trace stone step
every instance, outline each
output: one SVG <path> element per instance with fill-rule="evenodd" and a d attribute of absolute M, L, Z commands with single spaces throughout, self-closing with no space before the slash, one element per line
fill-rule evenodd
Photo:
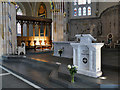
<path fill-rule="evenodd" d="M 25 59 L 26 57 L 27 56 L 21 55 L 17 56 L 19 55 L 3 55 L 2 58 L 2 60 L 6 60 L 13 59 Z"/>
<path fill-rule="evenodd" d="M 60 77 L 60 76 L 58 76 L 58 71 L 57 70 L 52 71 L 51 74 L 49 76 L 50 81 L 54 82 L 55 83 L 59 84 L 59 85 L 62 85 L 63 87 L 65 87 L 65 88 L 99 88 L 99 85 L 96 85 L 96 86 L 95 85 L 91 85 L 90 83 L 83 83 L 83 82 L 77 80 L 75 80 L 75 82 L 74 83 L 71 83 L 71 79 L 70 78 L 68 79 L 68 77 L 70 77 L 69 74 L 68 77 L 66 75 L 64 75 Z M 61 66 L 60 66 L 61 67 Z M 67 79 L 66 79 L 67 78 Z"/>
<path fill-rule="evenodd" d="M 98 78 L 94 78 L 83 75 L 79 74 L 75 74 L 75 82 L 85 84 L 85 85 L 89 85 L 89 86 L 98 88 L 100 86 L 98 81 L 102 81 Z M 67 70 L 67 65 L 63 65 L 63 64 L 59 67 L 58 72 L 58 78 L 60 78 L 66 80 L 70 82 L 71 81 L 71 77 L 68 69 Z"/>
<path fill-rule="evenodd" d="M 36 69 L 40 67 L 38 66 L 42 67 L 41 66 L 44 68 L 45 68 L 50 69 L 55 68 L 59 66 L 56 64 L 51 63 L 47 62 L 38 61 L 30 58 L 17 56 L 12 55 L 10 56 L 3 56 L 3 59 L 1 59 L 5 61 L 3 62 L 20 62 L 28 64 L 34 67 L 36 67 Z M 48 68 L 48 67 L 49 67 L 50 68 Z"/>
<path fill-rule="evenodd" d="M 57 70 L 53 70 L 50 74 L 49 76 L 49 80 L 53 82 L 54 83 L 56 83 L 64 87 L 65 88 L 69 87 L 68 86 L 67 82 L 62 80 L 58 78 L 58 74 Z"/>
<path fill-rule="evenodd" d="M 18 72 L 14 70 L 9 67 L 5 66 L 7 65 L 1 65 L 4 67 L 14 73 L 18 75 L 19 76 L 20 76 L 29 81 L 35 84 L 36 85 L 41 87 L 42 88 L 47 88 L 45 87 L 49 88 L 53 88 L 52 87 L 48 85 L 41 82 L 38 82 L 32 79 L 25 75 Z"/>
<path fill-rule="evenodd" d="M 43 88 L 62 88 L 62 86 L 56 84 L 51 82 L 49 82 L 49 80 L 44 79 L 44 78 L 48 78 L 51 71 L 55 68 L 57 68 L 56 64 L 55 66 L 54 64 L 53 67 L 48 66 L 46 65 L 50 65 L 48 63 L 44 63 L 40 62 L 39 63 L 34 61 L 33 62 L 28 64 L 28 62 L 29 61 L 25 60 L 26 62 L 22 62 L 24 61 L 23 59 L 21 60 L 15 60 L 17 61 L 13 60 L 12 62 L 12 59 L 8 59 L 10 60 L 4 60 L 2 64 L 3 66 L 11 71 L 24 78 L 37 85 Z M 44 72 L 48 72 L 47 74 L 42 80 L 41 74 L 42 76 L 42 70 L 44 74 Z M 18 67 L 20 67 L 19 65 L 21 64 L 21 68 Z M 31 71 L 31 66 L 33 70 Z M 45 77 L 47 76 L 48 74 L 48 77 Z M 30 60 L 29 62 L 31 62 Z M 30 73 L 32 72 L 32 74 Z"/>

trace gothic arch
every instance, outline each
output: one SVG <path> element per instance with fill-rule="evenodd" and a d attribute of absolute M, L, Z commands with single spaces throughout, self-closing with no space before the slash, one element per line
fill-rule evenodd
<path fill-rule="evenodd" d="M 17 3 L 17 4 L 22 11 L 23 15 L 26 15 L 26 11 L 23 4 L 20 2 Z"/>

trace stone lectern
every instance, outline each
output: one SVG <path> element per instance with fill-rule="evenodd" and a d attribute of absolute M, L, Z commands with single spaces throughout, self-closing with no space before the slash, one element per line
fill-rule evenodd
<path fill-rule="evenodd" d="M 105 44 L 101 43 L 92 43 L 92 41 L 96 41 L 96 39 L 95 39 L 89 34 L 80 34 L 75 36 L 79 39 L 80 39 L 80 43 L 71 43 L 71 44 L 73 48 L 73 64 L 78 66 L 78 72 L 79 74 L 83 74 L 89 76 L 97 78 L 98 77 L 102 75 L 101 66 L 101 47 Z"/>

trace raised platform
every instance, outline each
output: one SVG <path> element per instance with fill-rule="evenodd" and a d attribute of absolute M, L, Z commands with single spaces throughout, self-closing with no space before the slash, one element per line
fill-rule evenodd
<path fill-rule="evenodd" d="M 1 65 L 2 65 L 13 72 L 21 76 L 30 81 L 43 88 L 102 88 L 105 84 L 109 85 L 111 84 L 118 85 L 118 74 L 117 70 L 113 70 L 109 68 L 103 68 L 103 76 L 107 77 L 107 79 L 106 80 L 102 80 L 99 78 L 92 78 L 84 75 L 76 74 L 75 77 L 75 83 L 73 84 L 69 81 L 71 81 L 71 78 L 69 72 L 67 68 L 67 65 L 63 64 L 59 65 L 51 63 L 38 61 L 31 59 L 20 57 L 11 56 L 7 56 L 6 55 L 5 60 L 3 56 L 3 59 Z"/>

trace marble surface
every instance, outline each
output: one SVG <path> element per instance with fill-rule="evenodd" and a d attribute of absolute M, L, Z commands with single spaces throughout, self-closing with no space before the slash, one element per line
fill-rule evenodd
<path fill-rule="evenodd" d="M 78 66 L 78 72 L 79 74 L 83 74 L 89 76 L 97 78 L 98 77 L 102 75 L 101 66 L 101 47 L 105 44 L 101 43 L 93 43 L 91 42 L 97 40 L 95 39 L 89 34 L 83 34 L 81 38 L 81 33 L 80 35 L 76 35 L 76 37 L 80 39 L 80 43 L 71 43 L 71 44 L 73 48 L 73 64 Z"/>
<path fill-rule="evenodd" d="M 63 54 L 62 52 L 61 57 L 69 58 L 73 58 L 73 50 L 71 45 L 69 44 L 72 42 L 66 41 L 62 41 L 58 42 L 53 42 L 54 46 L 54 54 L 52 55 L 60 57 L 59 52 L 58 54 L 58 50 L 63 49 Z"/>

